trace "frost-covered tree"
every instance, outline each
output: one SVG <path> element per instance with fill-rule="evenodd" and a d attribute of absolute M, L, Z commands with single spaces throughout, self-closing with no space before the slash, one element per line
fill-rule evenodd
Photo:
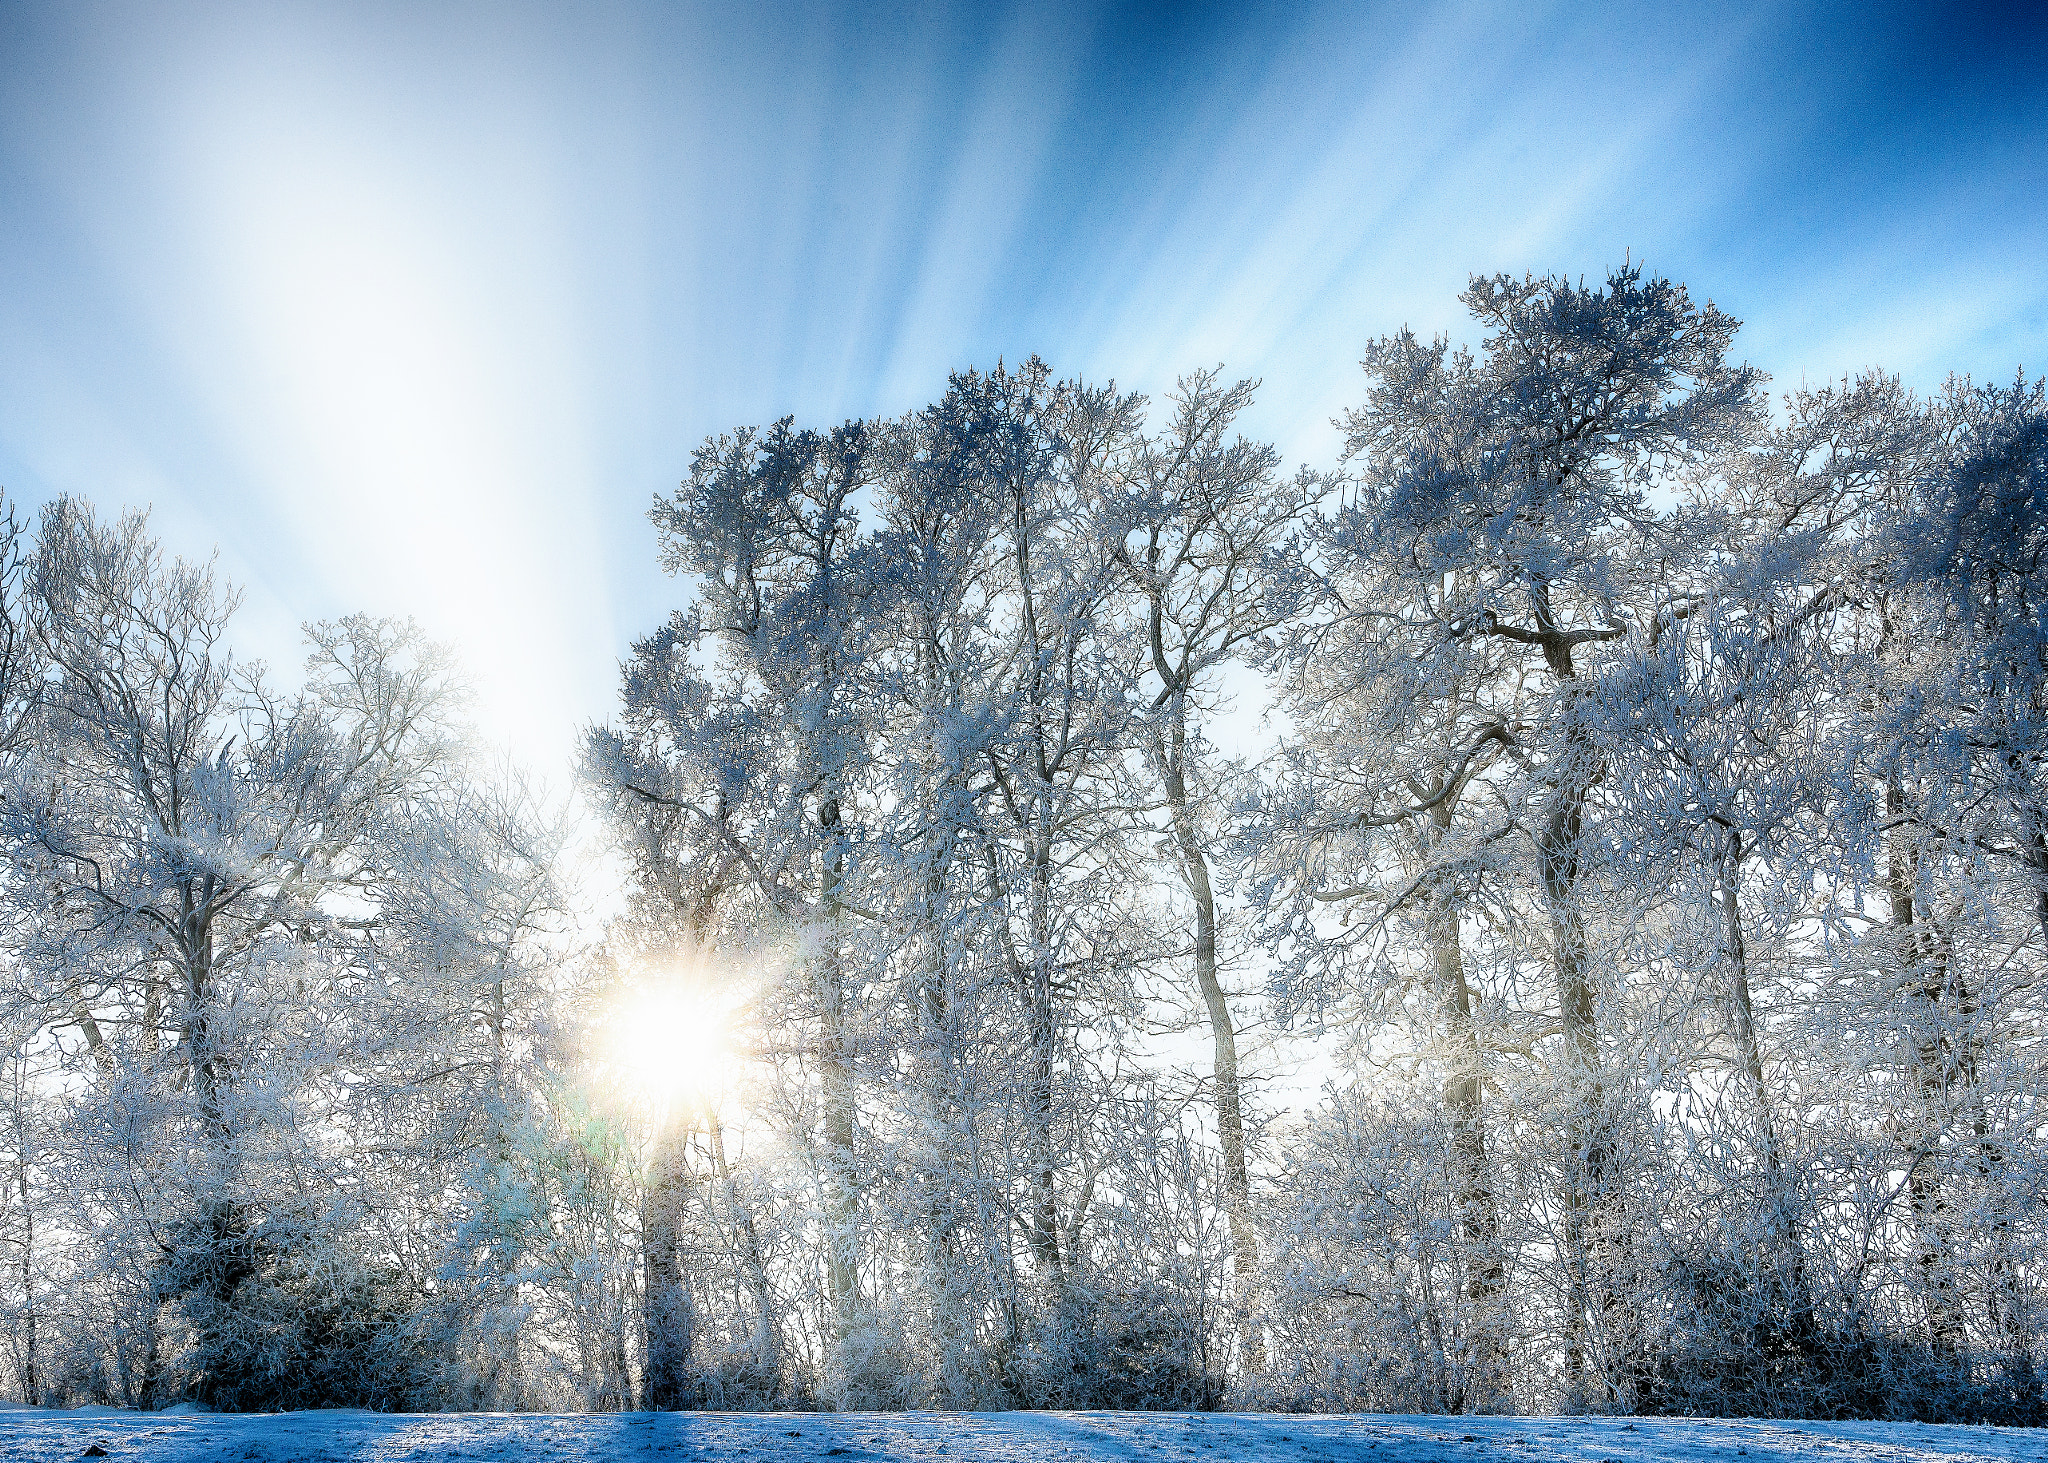
<path fill-rule="evenodd" d="M 861 608 L 868 570 L 858 552 L 853 499 L 869 479 L 867 428 L 854 423 L 828 434 L 796 430 L 785 420 L 763 433 L 743 432 L 704 443 L 681 490 L 653 510 L 666 568 L 687 578 L 695 603 L 637 646 L 626 671 L 624 730 L 592 734 L 590 761 L 601 784 L 616 797 L 645 802 L 669 842 L 658 849 L 640 840 L 642 887 L 672 885 L 701 900 L 734 885 L 796 951 L 788 986 L 788 1056 L 816 1116 L 801 1138 L 814 1156 L 826 1237 L 822 1265 L 834 1373 L 861 1322 L 857 1118 L 859 961 L 853 925 L 873 701 L 862 690 Z"/>
<path fill-rule="evenodd" d="M 881 551 L 906 558 L 891 571 L 903 718 L 892 737 L 901 811 L 932 816 L 896 832 L 919 957 L 908 992 L 926 1036 L 919 1059 L 940 1087 L 917 1146 L 944 1179 L 924 1201 L 950 1277 L 942 1289 L 995 1309 L 988 1385 L 1016 1400 L 1071 1400 L 1090 1389 L 1103 1282 L 1088 1232 L 1118 1139 L 1105 1125 L 1128 1035 L 1133 967 L 1146 939 L 1142 889 L 1130 861 L 1135 819 L 1124 776 L 1132 743 L 1123 689 L 1130 671 L 1111 626 L 1117 567 L 1094 513 L 1140 443 L 1141 402 L 1110 390 L 1058 381 L 1035 359 L 1014 370 L 957 375 L 943 400 L 904 422 L 882 501 Z M 989 1174 L 984 1144 L 1001 1145 L 1000 1176 Z M 949 1388 L 978 1386 L 951 1363 Z M 961 1357 L 967 1336 L 955 1333 L 947 1348 Z"/>
<path fill-rule="evenodd" d="M 1297 608 L 1285 554 L 1285 539 L 1320 486 L 1311 476 L 1295 482 L 1282 478 L 1274 449 L 1230 435 L 1233 425 L 1252 398 L 1253 382 L 1222 387 L 1213 371 L 1183 379 L 1171 401 L 1169 422 L 1133 453 L 1106 506 L 1104 530 L 1131 590 L 1134 637 L 1143 648 L 1138 689 L 1142 713 L 1136 727 L 1146 772 L 1164 806 L 1167 848 L 1192 912 L 1192 973 L 1212 1037 L 1215 1117 L 1220 1142 L 1225 1201 L 1239 1286 L 1248 1290 L 1258 1272 L 1237 1025 L 1222 978 L 1221 917 L 1216 874 L 1221 756 L 1206 734 L 1205 721 L 1221 708 L 1231 670 L 1245 668 L 1249 651 Z M 1244 1362 L 1253 1373 L 1264 1369 L 1263 1348 L 1245 1296 Z"/>
<path fill-rule="evenodd" d="M 1886 868 L 1901 971 L 1917 999 L 1913 1031 L 1915 1086 L 1922 1106 L 1911 1184 L 1932 1339 L 1938 1351 L 1963 1353 L 1975 1344 L 2005 1355 L 2014 1417 L 2038 1421 L 2044 1410 L 2029 1317 L 2034 1308 L 2014 1216 L 2038 1204 L 2041 1180 L 2013 1160 L 2012 1141 L 2029 1131 L 2014 1058 L 2030 1041 L 2033 979 L 2048 956 L 2048 800 L 2041 771 L 2048 752 L 2048 565 L 2048 392 L 2023 378 L 2003 388 L 1952 382 L 1932 409 L 1938 444 L 1916 476 L 1885 565 L 1898 628 L 1896 699 L 1875 717 L 1873 766 L 1885 775 L 1884 829 L 1891 842 Z"/>
<path fill-rule="evenodd" d="M 1611 1204 L 1617 1174 L 1600 1024 L 1601 997 L 1616 992 L 1589 929 L 1595 834 L 1588 826 L 1605 766 L 1586 719 L 1587 689 L 1626 636 L 1651 633 L 1686 609 L 1686 587 L 1671 568 L 1689 552 L 1682 525 L 1650 498 L 1683 467 L 1743 439 L 1755 418 L 1757 373 L 1726 361 L 1736 323 L 1711 306 L 1695 306 L 1683 288 L 1628 267 L 1592 288 L 1559 279 L 1477 278 L 1462 298 L 1487 334 L 1478 356 L 1401 333 L 1370 345 L 1366 402 L 1343 419 L 1361 485 L 1325 551 L 1332 623 L 1389 647 L 1366 666 L 1408 682 L 1413 725 L 1426 728 L 1423 755 L 1352 791 L 1349 814 L 1305 813 L 1332 832 L 1398 823 L 1441 851 L 1478 767 L 1498 767 L 1503 828 L 1525 832 L 1548 919 L 1569 1161 L 1564 1183 L 1565 1359 L 1574 1385 L 1604 1391 L 1614 1386 L 1616 1289 Z M 1460 1025 L 1449 907 L 1433 916 L 1451 1027 Z M 1432 870 L 1416 893 L 1450 899 L 1454 880 Z M 1319 625 L 1298 636 L 1298 658 L 1319 656 Z M 1328 900 L 1354 881 L 1342 877 L 1313 892 Z M 1467 1206 L 1484 1232 L 1484 1204 Z"/>
<path fill-rule="evenodd" d="M 1602 281 L 1476 279 L 1472 350 L 1399 334 L 1372 341 L 1340 477 L 1297 471 L 1236 433 L 1251 387 L 1200 371 L 1160 403 L 1025 364 L 953 375 L 933 402 L 894 419 L 714 436 L 652 516 L 681 607 L 627 659 L 618 723 L 584 740 L 585 790 L 611 842 L 598 858 L 529 776 L 476 755 L 448 669 L 410 628 L 360 617 L 312 627 L 304 674 L 280 675 L 231 654 L 233 593 L 156 544 L 143 521 L 59 500 L 32 531 L 0 512 L 0 1378 L 27 1399 L 279 1407 L 1176 1406 L 1625 1409 L 2039 1421 L 2048 1229 L 2039 1042 L 2048 954 L 2047 387 L 1955 384 L 1925 400 L 1880 373 L 1763 404 L 1724 314 L 1634 267 Z M 1276 750 L 1231 744 L 1229 698 L 1272 691 Z M 571 874 L 622 870 L 619 908 L 599 927 Z M 1310 1110 L 1253 1083 L 1293 1071 L 1330 1079 Z"/>
<path fill-rule="evenodd" d="M 512 969 L 533 969 L 555 852 L 519 815 L 498 815 L 466 772 L 446 669 L 410 628 L 359 618 L 312 628 L 304 682 L 288 691 L 226 647 L 233 599 L 203 566 L 167 561 L 138 514 L 106 522 L 72 499 L 45 510 L 24 590 L 24 622 L 44 663 L 0 808 L 10 872 L 12 1009 L 52 1072 L 37 1098 L 64 1134 L 69 1231 L 97 1230 L 105 1244 L 81 1255 L 71 1283 L 107 1309 L 114 1375 L 88 1385 L 135 1403 L 188 1394 L 232 1406 L 311 1400 L 425 1402 L 456 1366 L 433 1295 L 449 1235 L 446 1161 L 473 1153 L 503 1107 L 509 1050 L 489 1056 Z"/>
<path fill-rule="evenodd" d="M 134 1178 L 155 1197 L 150 1223 L 165 1251 L 155 1270 L 153 1304 L 175 1306 L 202 1352 L 238 1353 L 250 1315 L 240 1293 L 279 1244 L 318 1216 L 275 1182 L 290 1141 L 293 1075 L 332 1056 L 319 1005 L 353 983 L 385 816 L 448 762 L 443 676 L 402 630 L 361 620 L 315 629 L 306 690 L 284 696 L 226 652 L 224 633 L 233 604 L 203 567 L 166 563 L 137 515 L 102 524 L 82 504 L 62 499 L 45 512 L 33 571 L 32 631 L 50 667 L 40 691 L 38 749 L 6 790 L 4 836 L 33 894 L 34 928 L 17 959 L 38 1004 L 77 1033 L 105 1076 L 150 1087 L 174 1159 Z M 156 1356 L 145 1364 L 140 1395 L 154 1397 L 162 1384 Z"/>

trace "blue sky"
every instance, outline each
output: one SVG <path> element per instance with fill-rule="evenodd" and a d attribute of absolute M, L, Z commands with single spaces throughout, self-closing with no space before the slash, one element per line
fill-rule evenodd
<path fill-rule="evenodd" d="M 1059 368 L 1156 392 L 1198 365 L 1264 379 L 1250 428 L 1319 465 L 1335 451 L 1328 418 L 1356 396 L 1362 342 L 1401 325 L 1456 330 L 1456 293 L 1475 270 L 1602 272 L 1629 252 L 1746 320 L 1739 349 L 1786 386 L 1882 364 L 1927 388 L 1953 370 L 2001 378 L 2048 362 L 2048 24 L 2039 8 L 1596 5 L 784 6 L 578 4 L 0 5 L 0 482 L 23 504 L 74 490 L 106 506 L 149 504 L 173 548 L 209 553 L 248 591 L 244 644 L 289 665 L 299 621 L 357 610 L 415 616 L 468 664 L 485 730 L 560 779 L 577 724 L 608 714 L 618 654 L 671 604 L 643 513 L 705 434 L 790 413 L 809 423 L 904 410 L 938 394 L 948 370 L 1038 352 Z"/>

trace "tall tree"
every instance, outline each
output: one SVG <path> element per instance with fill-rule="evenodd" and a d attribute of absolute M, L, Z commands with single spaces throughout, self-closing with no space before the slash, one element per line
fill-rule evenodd
<path fill-rule="evenodd" d="M 1371 514 L 1419 578 L 1443 580 L 1449 592 L 1429 611 L 1427 632 L 1442 641 L 1490 641 L 1511 667 L 1516 704 L 1499 717 L 1526 763 L 1525 814 L 1550 922 L 1551 958 L 1563 1037 L 1570 1152 L 1567 1180 L 1568 1370 L 1583 1387 L 1608 1384 L 1588 1344 L 1598 1345 L 1619 1298 L 1602 1275 L 1598 1235 L 1614 1178 L 1600 1045 L 1598 974 L 1583 895 L 1592 843 L 1587 823 L 1604 766 L 1584 723 L 1582 684 L 1624 635 L 1649 632 L 1682 610 L 1684 586 L 1669 583 L 1668 565 L 1687 551 L 1648 494 L 1680 468 L 1746 438 L 1756 422 L 1759 373 L 1726 360 L 1737 323 L 1711 305 L 1695 307 L 1684 288 L 1629 266 L 1592 288 L 1559 278 L 1476 278 L 1461 298 L 1487 334 L 1478 358 L 1402 334 L 1373 342 L 1364 361 L 1370 383 L 1364 404 L 1346 415 L 1347 453 L 1363 462 Z"/>
<path fill-rule="evenodd" d="M 1900 523 L 1895 572 L 1902 597 L 1914 605 L 1913 691 L 1895 725 L 1918 762 L 1888 783 L 1887 813 L 1902 844 L 1926 858 L 1941 850 L 2002 880 L 2025 913 L 2048 960 L 2048 383 L 2020 378 L 2004 388 L 1951 381 L 1934 411 L 1941 442 Z M 1968 1128 L 1976 1181 L 1986 1189 L 1986 1322 L 2011 1361 L 2016 1418 L 2039 1420 L 2044 1396 L 2023 1314 L 2028 1304 L 2013 1243 L 2013 1210 L 2019 1203 L 2007 1141 L 1986 1094 L 1992 1032 L 2011 1024 L 2011 980 L 1999 958 L 1974 975 L 1959 944 L 1973 933 L 1952 928 L 1968 903 L 1958 901 L 1950 911 L 1928 911 L 1912 954 L 1927 976 L 1920 984 L 1929 1011 L 1921 1046 L 1922 1092 Z M 1916 1164 L 1916 1200 L 1935 1246 L 1950 1248 L 1938 1163 L 1930 1153 Z M 1932 1326 L 1939 1345 L 1958 1345 L 1965 1329 L 1944 1284 L 1937 1284 Z M 1901 850 L 1894 885 L 1910 883 L 1913 852 Z M 1915 769 L 1923 792 L 1916 800 L 1895 797 Z M 1926 1267 L 1938 1275 L 1954 1265 L 1944 1254 Z"/>
<path fill-rule="evenodd" d="M 671 853 L 687 872 L 642 874 L 704 890 L 740 881 L 765 919 L 782 926 L 799 950 L 794 1016 L 811 1030 L 794 1056 L 814 1059 L 819 1107 L 816 1131 L 808 1135 L 823 1197 L 825 1295 L 832 1346 L 842 1349 L 861 1319 L 857 1154 L 858 974 L 850 905 L 861 837 L 858 801 L 867 790 L 874 701 L 861 688 L 863 609 L 869 571 L 859 551 L 854 500 L 870 477 L 868 429 L 857 422 L 825 434 L 796 430 L 786 419 L 764 432 L 746 431 L 708 441 L 696 452 L 687 482 L 653 509 L 665 569 L 686 576 L 695 603 L 636 646 L 625 675 L 623 733 L 593 732 L 591 763 L 618 794 L 677 814 Z"/>
<path fill-rule="evenodd" d="M 1502 795 L 1500 760 L 1514 770 L 1514 701 L 1502 695 L 1506 659 L 1492 643 L 1439 636 L 1435 622 L 1458 577 L 1414 575 L 1398 544 L 1384 544 L 1369 506 L 1341 506 L 1313 529 L 1312 609 L 1285 633 L 1279 648 L 1295 735 L 1281 755 L 1266 805 L 1253 821 L 1268 914 L 1288 937 L 1288 957 L 1278 969 L 1280 1008 L 1289 1013 L 1350 1005 L 1363 1019 L 1378 1020 L 1398 993 L 1399 967 L 1387 956 L 1407 935 L 1420 935 L 1441 1086 L 1470 1313 L 1454 1400 L 1458 1407 L 1490 1412 L 1511 1404 L 1507 1257 L 1502 1247 L 1498 1181 L 1489 1149 L 1484 1101 L 1490 1044 L 1512 1037 L 1510 1012 L 1482 1014 L 1464 929 L 1470 911 L 1513 879 L 1513 804 Z"/>
<path fill-rule="evenodd" d="M 878 482 L 874 557 L 889 650 L 890 736 L 889 902 L 902 935 L 910 1038 L 896 1104 L 904 1122 L 891 1167 L 918 1177 L 901 1202 L 919 1240 L 912 1260 L 933 1340 L 933 1398 L 941 1406 L 969 1408 L 1016 1400 L 990 1355 L 1020 1348 L 1025 1321 L 1009 1211 L 1007 1177 L 989 1159 L 1001 1127 L 998 1096 L 1010 1075 L 997 1034 L 1011 983 L 994 958 L 999 909 L 984 851 L 988 746 L 1002 732 L 1001 697 L 992 691 L 1005 655 L 997 633 L 1003 577 L 997 533 L 1002 504 L 975 488 L 977 440 L 949 398 L 891 426 L 887 467 Z"/>
<path fill-rule="evenodd" d="M 1255 1373 L 1264 1369 L 1264 1351 L 1250 1303 L 1257 1267 L 1237 1026 L 1221 976 L 1215 860 L 1218 754 L 1204 733 L 1204 721 L 1220 709 L 1230 669 L 1245 666 L 1249 647 L 1285 620 L 1295 603 L 1285 589 L 1273 592 L 1273 561 L 1319 483 L 1283 479 L 1274 449 L 1230 435 L 1233 423 L 1251 401 L 1254 384 L 1245 380 L 1225 389 L 1211 371 L 1182 379 L 1170 403 L 1171 421 L 1134 452 L 1106 509 L 1106 532 L 1135 601 L 1134 638 L 1143 646 L 1139 692 L 1145 764 L 1164 806 L 1172 862 L 1193 912 L 1192 973 L 1212 1034 L 1215 1114 L 1222 1155 L 1224 1200 L 1235 1259 L 1245 1365 Z"/>
<path fill-rule="evenodd" d="M 967 487 L 991 505 L 1003 616 L 995 628 L 1004 641 L 990 689 L 1001 725 L 985 743 L 979 773 L 986 781 L 981 850 L 1000 912 L 994 923 L 1000 957 L 1021 1002 L 1028 1037 L 1023 1101 L 1028 1198 L 1017 1210 L 1030 1252 L 1058 1307 L 1068 1303 L 1067 1283 L 1094 1188 L 1086 1157 L 1080 1183 L 1062 1194 L 1061 1068 L 1072 1032 L 1063 993 L 1117 959 L 1116 942 L 1099 921 L 1100 901 L 1110 892 L 1108 855 L 1125 824 L 1111 792 L 1120 742 L 1118 695 L 1102 646 L 1099 622 L 1114 579 L 1109 554 L 1086 511 L 1136 426 L 1138 401 L 1107 390 L 1051 381 L 1048 368 L 1034 359 L 1016 371 L 958 376 L 938 410 L 958 448 L 950 453 Z"/>
<path fill-rule="evenodd" d="M 375 914 L 364 910 L 387 863 L 386 817 L 443 771 L 450 759 L 444 674 L 407 630 L 360 619 L 313 628 L 306 689 L 284 696 L 230 658 L 222 638 L 234 601 L 203 567 L 165 561 L 137 514 L 106 525 L 74 499 L 47 508 L 32 572 L 32 630 L 49 666 L 40 694 L 40 747 L 6 792 L 3 829 L 18 867 L 34 869 L 37 929 L 21 952 L 50 1016 L 75 1028 L 108 1076 L 131 1063 L 156 1087 L 176 1162 L 177 1208 L 163 1217 L 157 1296 L 180 1306 L 206 1345 L 236 1350 L 244 1323 L 236 1295 L 270 1252 L 270 1229 L 288 1233 L 297 1220 L 274 1204 L 265 1157 L 281 1136 L 272 1073 L 316 1059 L 323 1048 L 308 990 L 342 984 Z M 160 1384 L 146 1368 L 145 1398 Z"/>

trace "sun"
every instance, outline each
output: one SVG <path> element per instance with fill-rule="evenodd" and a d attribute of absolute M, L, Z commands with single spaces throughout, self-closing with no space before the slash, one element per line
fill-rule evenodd
<path fill-rule="evenodd" d="M 712 1102 L 730 1085 L 736 1064 L 732 1046 L 729 1002 L 710 992 L 655 986 L 630 991 L 610 1010 L 605 1033 L 607 1063 L 622 1086 L 657 1105 Z"/>

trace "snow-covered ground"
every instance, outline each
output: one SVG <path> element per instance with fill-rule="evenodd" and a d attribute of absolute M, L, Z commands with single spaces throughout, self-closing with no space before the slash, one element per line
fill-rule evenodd
<path fill-rule="evenodd" d="M 10 1410 L 0 1414 L 0 1463 L 82 1458 L 300 1463 L 361 1459 L 387 1463 L 542 1460 L 691 1459 L 784 1463 L 839 1457 L 853 1463 L 896 1458 L 924 1463 L 1301 1463 L 1370 1459 L 1374 1463 L 1717 1463 L 1969 1463 L 1969 1459 L 2048 1463 L 2048 1431 L 1882 1423 L 1783 1423 L 1740 1420 L 1655 1420 L 1159 1413 L 829 1414 L 390 1415 L 334 1411 L 267 1415 L 148 1414 L 91 1409 L 73 1412 Z"/>

